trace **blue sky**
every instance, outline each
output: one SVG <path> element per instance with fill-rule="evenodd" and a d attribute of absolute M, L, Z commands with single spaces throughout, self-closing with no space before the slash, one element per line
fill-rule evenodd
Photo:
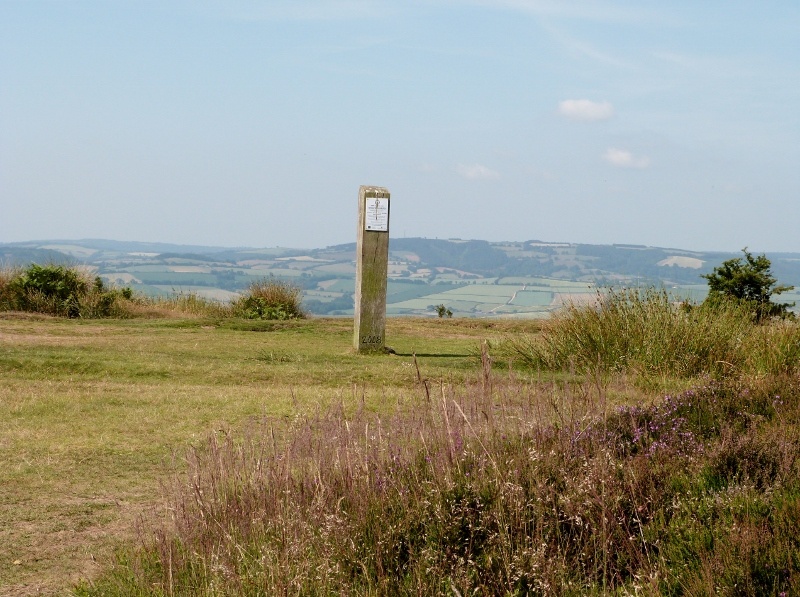
<path fill-rule="evenodd" d="M 786 1 L 358 0 L 53 0 L 0 0 L 0 242 L 61 238 L 101 238 L 231 246 L 319 247 L 354 241 L 359 184 L 386 186 L 392 194 L 391 236 L 630 243 L 700 250 L 800 251 L 800 1 Z"/>

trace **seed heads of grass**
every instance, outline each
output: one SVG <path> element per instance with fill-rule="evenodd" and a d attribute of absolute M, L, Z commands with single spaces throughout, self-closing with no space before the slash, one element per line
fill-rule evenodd
<path fill-rule="evenodd" d="M 179 472 L 165 495 L 171 517 L 152 533 L 134 557 L 136 585 L 180 595 L 213 589 L 226 594 L 546 594 L 675 594 L 687 586 L 706 587 L 710 571 L 721 587 L 750 587 L 743 595 L 775 594 L 800 588 L 796 523 L 800 521 L 800 486 L 797 482 L 798 450 L 779 438 L 797 435 L 800 393 L 786 386 L 781 415 L 763 389 L 709 380 L 694 389 L 648 406 L 608 408 L 591 379 L 579 392 L 590 399 L 577 403 L 569 385 L 493 381 L 491 394 L 486 392 L 482 373 L 459 389 L 441 385 L 400 405 L 395 413 L 379 417 L 364 410 L 349 414 L 341 406 L 297 417 L 284 427 L 269 422 L 251 427 L 245 434 L 217 433 L 188 454 L 185 472 Z"/>

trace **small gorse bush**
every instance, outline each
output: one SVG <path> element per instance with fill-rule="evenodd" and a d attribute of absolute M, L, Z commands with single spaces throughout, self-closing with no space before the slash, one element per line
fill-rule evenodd
<path fill-rule="evenodd" d="M 52 264 L 44 265 L 32 264 L 26 268 L 6 270 L 0 275 L 0 309 L 43 313 L 53 315 L 74 318 L 82 317 L 87 318 L 98 317 L 121 316 L 127 313 L 124 303 L 132 298 L 132 292 L 130 288 L 119 289 L 107 286 L 100 277 L 93 277 L 89 274 L 74 267 Z"/>
<path fill-rule="evenodd" d="M 290 283 L 277 280 L 273 278 L 268 278 L 251 284 L 240 299 L 234 302 L 233 311 L 235 315 L 249 319 L 278 320 L 284 320 L 304 318 L 305 314 L 301 307 L 302 293 L 301 289 Z"/>

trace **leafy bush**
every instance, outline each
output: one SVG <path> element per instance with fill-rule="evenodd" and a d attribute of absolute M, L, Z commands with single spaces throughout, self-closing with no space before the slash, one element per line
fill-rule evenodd
<path fill-rule="evenodd" d="M 236 315 L 249 319 L 282 320 L 304 318 L 305 314 L 301 306 L 302 292 L 300 288 L 292 284 L 270 278 L 252 283 L 242 297 L 233 304 L 233 310 Z"/>
<path fill-rule="evenodd" d="M 788 310 L 790 303 L 775 303 L 771 301 L 772 296 L 793 290 L 794 286 L 778 285 L 771 271 L 771 261 L 763 254 L 756 257 L 743 248 L 744 258 L 727 259 L 711 273 L 701 276 L 708 280 L 709 295 L 706 301 L 713 304 L 728 300 L 732 300 L 743 305 L 750 310 L 757 321 L 772 317 L 784 317 L 794 316 Z"/>
<path fill-rule="evenodd" d="M 452 318 L 453 314 L 452 310 L 448 308 L 443 304 L 433 305 L 429 306 L 429 309 L 436 311 L 439 318 Z"/>
<path fill-rule="evenodd" d="M 62 266 L 52 265 L 41 266 L 33 263 L 11 282 L 11 293 L 15 296 L 16 306 L 19 310 L 44 312 L 56 315 L 65 315 L 71 317 L 80 316 L 79 297 L 84 296 L 88 293 L 90 287 L 86 276 L 74 269 Z"/>
<path fill-rule="evenodd" d="M 81 317 L 88 318 L 126 315 L 126 309 L 119 303 L 132 299 L 132 292 L 129 288 L 119 289 L 107 287 L 100 277 L 92 277 L 76 268 L 52 264 L 44 265 L 32 264 L 24 269 L 7 272 L 0 276 L 0 309 L 25 311 L 42 313 L 73 318 Z"/>

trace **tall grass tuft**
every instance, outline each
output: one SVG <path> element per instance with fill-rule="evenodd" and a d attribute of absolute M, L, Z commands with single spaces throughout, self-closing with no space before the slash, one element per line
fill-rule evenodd
<path fill-rule="evenodd" d="M 151 297 L 137 296 L 132 303 L 131 310 L 133 316 L 138 317 L 156 318 L 163 317 L 214 318 L 225 318 L 233 316 L 233 310 L 230 304 L 207 298 L 192 292 L 179 292 L 169 296 Z"/>
<path fill-rule="evenodd" d="M 757 385 L 707 379 L 691 390 L 648 405 L 610 405 L 602 387 L 590 379 L 581 384 L 493 379 L 488 357 L 475 380 L 461 387 L 420 385 L 420 392 L 385 417 L 360 409 L 349 414 L 342 406 L 298 416 L 284 428 L 268 422 L 254 425 L 243 435 L 220 431 L 191 451 L 164 493 L 167 517 L 143 532 L 141 546 L 122 553 L 117 566 L 78 594 L 203 595 L 487 595 L 714 594 L 768 595 L 793 594 L 800 590 L 800 480 L 800 385 L 794 376 L 762 378 Z"/>
<path fill-rule="evenodd" d="M 12 282 L 21 274 L 21 267 L 3 266 L 0 269 L 0 311 L 9 311 L 14 309 L 15 303 L 15 298 L 13 292 Z"/>
<path fill-rule="evenodd" d="M 631 289 L 611 290 L 599 295 L 597 304 L 591 306 L 569 305 L 544 324 L 539 335 L 511 337 L 505 345 L 507 355 L 532 368 L 550 370 L 576 369 L 582 371 L 624 372 L 642 376 L 691 378 L 706 373 L 721 375 L 736 371 L 747 371 L 754 374 L 777 373 L 796 369 L 800 355 L 800 327 L 792 321 L 773 321 L 755 326 L 751 311 L 732 302 L 722 302 L 715 305 L 705 304 L 693 307 L 677 303 L 666 291 L 651 288 L 643 290 Z"/>

